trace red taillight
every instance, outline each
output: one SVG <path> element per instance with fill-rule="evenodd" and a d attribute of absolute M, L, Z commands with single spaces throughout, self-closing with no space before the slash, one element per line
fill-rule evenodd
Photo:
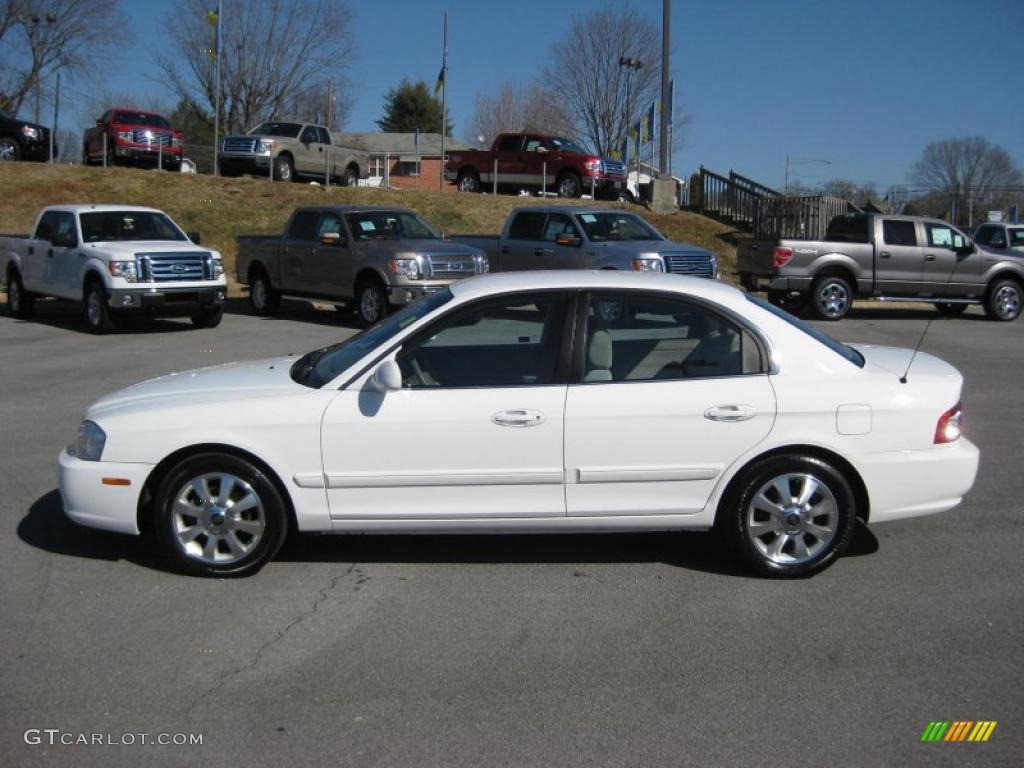
<path fill-rule="evenodd" d="M 773 251 L 773 266 L 777 268 L 784 266 L 791 260 L 793 253 L 792 249 L 787 247 L 775 247 Z"/>
<path fill-rule="evenodd" d="M 950 443 L 960 438 L 962 433 L 962 406 L 959 402 L 940 416 L 935 430 L 934 443 L 939 444 Z"/>

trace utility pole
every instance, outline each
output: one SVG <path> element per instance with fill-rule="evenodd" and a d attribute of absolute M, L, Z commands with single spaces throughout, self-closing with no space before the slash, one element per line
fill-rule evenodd
<path fill-rule="evenodd" d="M 214 23 L 215 29 L 214 55 L 215 59 L 215 105 L 213 161 L 213 172 L 215 176 L 219 175 L 218 149 L 219 145 L 221 104 L 221 58 L 222 36 L 222 0 L 218 0 L 217 10 L 207 14 L 207 19 Z M 274 161 L 271 157 L 271 169 Z"/>
<path fill-rule="evenodd" d="M 663 24 L 661 90 L 660 120 L 659 129 L 659 175 L 664 179 L 668 166 L 668 112 L 670 97 L 670 22 L 671 0 L 663 0 Z"/>
<path fill-rule="evenodd" d="M 57 158 L 58 152 L 57 135 L 58 131 L 59 119 L 60 85 L 61 71 L 60 73 L 59 62 L 56 77 L 53 126 L 50 135 L 50 163 L 54 163 Z"/>
<path fill-rule="evenodd" d="M 445 153 L 446 139 L 446 124 L 447 120 L 446 107 L 447 68 L 448 48 L 448 12 L 445 11 L 444 18 L 443 41 L 443 62 L 439 82 L 441 88 L 442 116 L 440 147 L 439 192 L 444 190 Z"/>

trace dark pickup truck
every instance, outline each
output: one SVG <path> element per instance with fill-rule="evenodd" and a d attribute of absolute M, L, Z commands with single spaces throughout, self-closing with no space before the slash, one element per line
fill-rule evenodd
<path fill-rule="evenodd" d="M 522 189 L 555 190 L 560 197 L 577 198 L 593 190 L 594 196 L 616 200 L 626 189 L 626 171 L 622 162 L 603 158 L 589 152 L 570 139 L 539 134 L 511 133 L 497 135 L 489 150 L 474 150 L 450 152 L 443 172 L 446 179 L 454 182 L 460 191 L 477 192 L 493 188 L 496 179 L 498 188 L 517 191 Z"/>
<path fill-rule="evenodd" d="M 847 314 L 855 297 L 932 303 L 944 315 L 960 314 L 970 305 L 982 305 L 990 319 L 1009 321 L 1020 315 L 1024 290 L 1024 257 L 1009 251 L 997 252 L 977 244 L 953 226 L 944 221 L 919 217 L 859 213 L 834 217 L 822 241 L 790 239 L 740 242 L 737 257 L 737 271 L 742 285 L 750 291 L 766 291 L 770 301 L 796 314 L 808 306 L 817 318 L 836 321 Z"/>
<path fill-rule="evenodd" d="M 238 282 L 249 285 L 251 309 L 261 315 L 275 314 L 281 296 L 352 304 L 362 325 L 371 325 L 382 319 L 389 309 L 441 289 L 457 279 L 488 272 L 487 257 L 477 248 L 444 240 L 436 229 L 412 211 L 381 206 L 340 205 L 296 208 L 281 236 L 239 236 L 235 270 Z"/>
<path fill-rule="evenodd" d="M 49 159 L 50 145 L 50 130 L 40 125 L 21 120 L 0 110 L 0 161 L 32 160 L 37 161 L 45 161 Z"/>

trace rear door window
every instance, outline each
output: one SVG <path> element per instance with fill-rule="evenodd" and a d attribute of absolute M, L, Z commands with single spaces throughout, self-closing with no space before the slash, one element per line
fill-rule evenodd
<path fill-rule="evenodd" d="M 497 151 L 502 152 L 507 152 L 512 153 L 519 152 L 522 146 L 523 137 L 516 135 L 512 135 L 510 136 L 505 136 L 500 140 Z"/>
<path fill-rule="evenodd" d="M 311 210 L 305 210 L 295 213 L 288 231 L 288 238 L 292 240 L 307 241 L 313 241 L 317 240 L 317 227 L 321 215 L 319 211 Z"/>
<path fill-rule="evenodd" d="M 508 238 L 512 240 L 523 240 L 540 241 L 542 237 L 546 214 L 542 212 L 531 211 L 518 213 L 513 220 L 509 229 Z"/>
<path fill-rule="evenodd" d="M 885 244 L 889 245 L 904 246 L 917 246 L 916 226 L 913 221 L 897 220 L 883 220 L 883 236 Z"/>

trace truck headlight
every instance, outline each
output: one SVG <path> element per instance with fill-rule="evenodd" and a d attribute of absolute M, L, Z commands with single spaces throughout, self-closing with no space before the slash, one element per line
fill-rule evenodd
<path fill-rule="evenodd" d="M 175 147 L 181 147 L 183 144 L 182 139 L 178 137 L 172 137 L 172 146 Z"/>
<path fill-rule="evenodd" d="M 388 265 L 389 269 L 393 274 L 405 277 L 412 280 L 419 280 L 422 276 L 422 270 L 418 259 L 414 258 L 398 258 L 389 260 Z"/>
<path fill-rule="evenodd" d="M 105 444 L 106 434 L 95 422 L 86 420 L 81 423 L 75 443 L 67 446 L 67 452 L 71 455 L 85 461 L 100 461 Z"/>
<path fill-rule="evenodd" d="M 133 131 L 118 131 L 117 136 L 120 140 L 128 142 L 133 142 Z"/>
<path fill-rule="evenodd" d="M 138 269 L 135 261 L 110 261 L 108 264 L 108 269 L 112 277 L 120 277 L 129 282 L 138 282 Z"/>
<path fill-rule="evenodd" d="M 716 257 L 712 255 L 710 258 L 712 278 L 717 279 L 719 278 L 719 268 L 718 263 Z"/>
<path fill-rule="evenodd" d="M 257 144 L 257 152 L 264 153 L 268 153 L 272 152 L 275 146 L 275 142 L 272 140 L 266 140 L 260 139 Z"/>
<path fill-rule="evenodd" d="M 480 254 L 475 257 L 477 268 L 477 274 L 485 274 L 489 272 L 489 262 L 487 256 L 484 254 Z"/>
<path fill-rule="evenodd" d="M 664 265 L 660 258 L 641 257 L 632 259 L 632 267 L 635 271 L 648 272 L 664 272 Z"/>
<path fill-rule="evenodd" d="M 223 276 L 224 272 L 223 263 L 222 259 L 218 258 L 214 258 L 212 261 L 212 269 L 211 271 L 212 279 L 216 279 Z"/>
<path fill-rule="evenodd" d="M 37 128 L 25 125 L 26 126 L 22 126 L 21 130 L 23 134 L 26 138 L 35 139 L 39 139 L 39 131 Z"/>

